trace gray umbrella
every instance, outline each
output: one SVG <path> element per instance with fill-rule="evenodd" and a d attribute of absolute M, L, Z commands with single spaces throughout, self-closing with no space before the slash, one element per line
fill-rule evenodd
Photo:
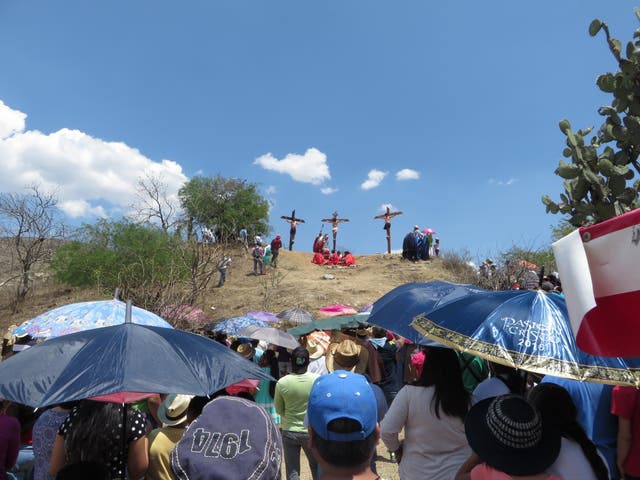
<path fill-rule="evenodd" d="M 314 316 L 309 312 L 303 309 L 299 308 L 291 308 L 282 311 L 276 316 L 280 319 L 297 325 L 300 325 L 312 322 L 314 320 Z"/>
<path fill-rule="evenodd" d="M 238 332 L 239 336 L 260 340 L 264 341 L 271 344 L 280 346 L 291 349 L 294 349 L 300 346 L 294 336 L 288 333 L 273 327 L 248 326 Z"/>

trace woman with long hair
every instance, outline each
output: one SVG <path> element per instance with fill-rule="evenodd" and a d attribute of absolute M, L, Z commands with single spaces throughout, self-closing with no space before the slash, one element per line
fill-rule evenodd
<path fill-rule="evenodd" d="M 277 426 L 281 423 L 281 416 L 276 412 L 274 404 L 275 387 L 279 374 L 279 370 L 278 359 L 275 351 L 271 349 L 266 349 L 257 364 L 268 374 L 277 380 L 273 381 L 261 379 L 258 385 L 258 390 L 254 396 L 255 402 L 260 405 L 270 414 Z"/>
<path fill-rule="evenodd" d="M 54 442 L 49 473 L 54 477 L 63 466 L 83 462 L 93 462 L 104 465 L 110 469 L 112 479 L 141 478 L 148 468 L 148 452 L 146 420 L 140 412 L 127 408 L 126 421 L 123 426 L 124 407 L 118 404 L 85 400 L 75 407 L 61 426 Z"/>
<path fill-rule="evenodd" d="M 453 478 L 458 468 L 470 454 L 464 430 L 464 420 L 470 405 L 470 397 L 464 385 L 457 355 L 452 349 L 437 347 L 428 347 L 421 374 L 415 385 L 405 385 L 398 393 L 381 423 L 381 438 L 389 450 L 395 453 L 399 463 L 400 479 L 408 479 L 425 478 L 426 474 L 432 480 L 449 480 Z M 398 435 L 404 427 L 405 439 L 401 444 Z"/>
<path fill-rule="evenodd" d="M 540 411 L 544 425 L 555 428 L 562 434 L 560 454 L 547 472 L 563 478 L 578 478 L 582 480 L 609 480 L 609 472 L 603 459 L 599 454 L 595 446 L 577 420 L 577 410 L 575 404 L 567 390 L 561 386 L 553 383 L 541 383 L 532 390 L 529 395 L 529 401 Z"/>

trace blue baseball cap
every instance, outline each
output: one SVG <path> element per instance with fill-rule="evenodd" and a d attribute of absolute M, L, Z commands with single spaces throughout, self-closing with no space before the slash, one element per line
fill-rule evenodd
<path fill-rule="evenodd" d="M 363 375 L 337 369 L 335 372 L 319 377 L 314 383 L 311 390 L 307 410 L 308 422 L 316 434 L 327 440 L 344 442 L 362 440 L 368 436 L 375 430 L 377 423 L 377 404 L 373 390 Z M 347 418 L 358 422 L 361 428 L 359 431 L 344 433 L 329 431 L 328 426 L 331 421 L 341 418 Z"/>

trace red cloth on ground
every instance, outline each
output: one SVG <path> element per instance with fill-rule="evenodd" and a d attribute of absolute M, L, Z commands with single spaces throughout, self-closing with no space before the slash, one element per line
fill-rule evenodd
<path fill-rule="evenodd" d="M 343 264 L 346 266 L 351 266 L 357 264 L 353 255 L 349 253 L 350 254 L 346 254 L 343 259 Z"/>
<path fill-rule="evenodd" d="M 322 265 L 324 264 L 324 258 L 321 252 L 316 252 L 313 257 L 311 261 L 311 263 Z"/>
<path fill-rule="evenodd" d="M 338 264 L 340 260 L 340 256 L 336 253 L 334 252 L 331 256 L 328 262 L 330 264 L 334 265 L 338 265 Z"/>

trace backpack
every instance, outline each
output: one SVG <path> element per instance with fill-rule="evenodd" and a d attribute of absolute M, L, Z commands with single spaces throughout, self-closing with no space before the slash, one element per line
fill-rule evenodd
<path fill-rule="evenodd" d="M 255 246 L 252 252 L 252 256 L 255 258 L 261 258 L 263 257 L 263 253 L 261 247 L 257 246 Z"/>

